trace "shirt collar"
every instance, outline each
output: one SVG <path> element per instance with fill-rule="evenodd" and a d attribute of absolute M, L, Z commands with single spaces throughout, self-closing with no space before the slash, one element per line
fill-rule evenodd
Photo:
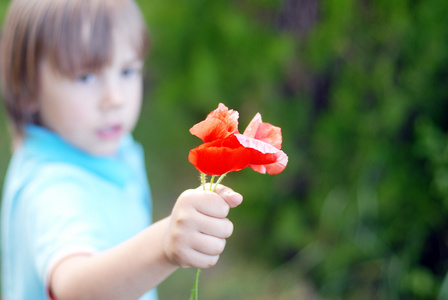
<path fill-rule="evenodd" d="M 132 175 L 132 170 L 127 160 L 126 154 L 132 149 L 135 143 L 131 135 L 125 135 L 122 139 L 116 156 L 99 156 L 90 154 L 80 149 L 75 147 L 63 139 L 55 133 L 42 127 L 34 125 L 27 125 L 25 129 L 26 135 L 23 145 L 23 150 L 48 162 L 62 162 L 77 165 L 121 186 L 123 186 Z"/>

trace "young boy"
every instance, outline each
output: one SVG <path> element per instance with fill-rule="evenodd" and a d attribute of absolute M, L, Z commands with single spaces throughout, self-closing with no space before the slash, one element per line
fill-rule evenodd
<path fill-rule="evenodd" d="M 232 235 L 233 225 L 226 217 L 230 208 L 241 204 L 242 196 L 223 186 L 219 186 L 216 193 L 206 192 L 200 188 L 186 191 L 179 196 L 170 216 L 151 225 L 151 200 L 145 172 L 141 146 L 130 136 L 139 115 L 142 95 L 142 66 L 148 43 L 145 24 L 136 4 L 131 0 L 12 0 L 3 29 L 0 48 L 0 71 L 3 97 L 10 120 L 15 145 L 4 188 L 2 208 L 2 297 L 7 300 L 34 299 L 157 299 L 155 287 L 179 267 L 206 268 L 215 265 L 225 246 L 225 239 Z"/>

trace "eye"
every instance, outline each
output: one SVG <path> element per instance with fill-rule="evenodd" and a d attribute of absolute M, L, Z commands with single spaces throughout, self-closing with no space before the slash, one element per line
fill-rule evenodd
<path fill-rule="evenodd" d="M 124 77 L 132 77 L 140 74 L 140 69 L 136 68 L 123 68 L 121 71 L 121 76 Z"/>
<path fill-rule="evenodd" d="M 76 82 L 82 83 L 84 84 L 88 84 L 92 83 L 96 80 L 97 76 L 93 73 L 85 73 L 87 74 L 82 74 L 78 76 L 75 77 Z"/>
<path fill-rule="evenodd" d="M 129 77 L 135 74 L 135 70 L 131 68 L 126 68 L 121 71 L 121 75 L 124 77 Z"/>

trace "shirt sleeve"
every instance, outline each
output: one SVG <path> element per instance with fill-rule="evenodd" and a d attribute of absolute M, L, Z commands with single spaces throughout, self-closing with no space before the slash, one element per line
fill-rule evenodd
<path fill-rule="evenodd" d="M 49 182 L 44 178 L 33 183 L 23 195 L 28 203 L 26 216 L 27 243 L 38 275 L 47 287 L 49 276 L 57 263 L 68 256 L 80 253 L 94 253 L 104 249 L 104 229 L 93 207 L 89 204 L 92 200 L 82 183 L 72 178 L 54 178 Z"/>

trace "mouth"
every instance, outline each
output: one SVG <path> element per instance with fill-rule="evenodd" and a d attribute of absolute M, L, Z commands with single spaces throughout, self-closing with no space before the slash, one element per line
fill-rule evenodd
<path fill-rule="evenodd" d="M 97 130 L 97 135 L 102 139 L 110 140 L 111 139 L 116 139 L 120 137 L 122 135 L 123 129 L 121 125 L 113 125 L 105 127 L 104 127 Z"/>

